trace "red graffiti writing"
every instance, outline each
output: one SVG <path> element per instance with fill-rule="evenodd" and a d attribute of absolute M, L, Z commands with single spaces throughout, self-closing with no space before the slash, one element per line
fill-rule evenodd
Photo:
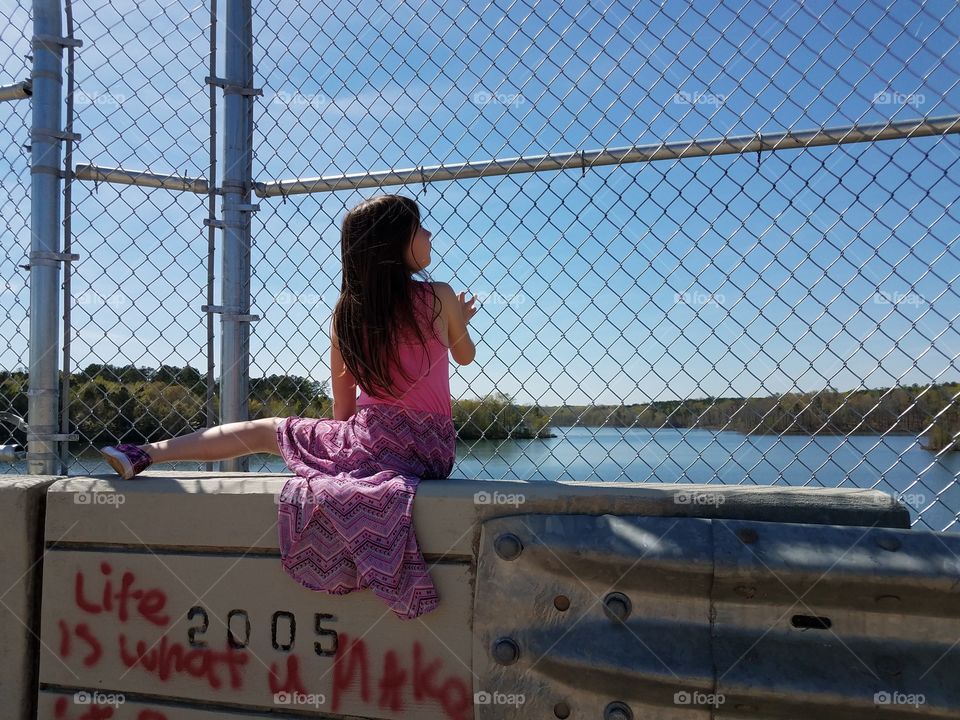
<path fill-rule="evenodd" d="M 84 713 L 73 718 L 68 714 L 70 702 L 67 697 L 60 697 L 55 701 L 54 714 L 55 720 L 108 720 L 114 717 L 114 707 L 107 706 L 93 705 L 86 707 Z M 167 716 L 158 711 L 150 709 L 142 709 L 138 713 L 135 720 L 167 720 Z"/>
<path fill-rule="evenodd" d="M 92 705 L 86 708 L 82 715 L 77 716 L 75 720 L 106 720 L 113 717 L 114 711 L 112 707 L 104 707 L 97 705 Z M 58 720 L 68 720 L 69 700 L 64 697 L 59 697 L 55 704 L 54 717 Z"/>
<path fill-rule="evenodd" d="M 58 620 L 58 624 L 60 631 L 60 657 L 67 657 L 70 652 L 70 632 L 69 627 L 63 619 Z"/>
<path fill-rule="evenodd" d="M 380 692 L 379 703 L 380 707 L 387 708 L 394 711 L 403 711 L 403 701 L 402 690 L 406 682 L 407 672 L 401 668 L 395 651 L 389 649 L 384 658 L 383 674 L 380 681 Z"/>
<path fill-rule="evenodd" d="M 268 677 L 268 682 L 271 694 L 276 694 L 281 692 L 307 694 L 307 692 L 300 675 L 299 664 L 299 659 L 296 655 L 292 654 L 287 657 L 286 679 L 281 682 L 278 669 L 276 663 L 271 662 Z"/>
<path fill-rule="evenodd" d="M 230 648 L 222 651 L 205 648 L 186 649 L 181 643 L 169 642 L 165 636 L 149 647 L 145 641 L 140 640 L 136 642 L 136 653 L 131 653 L 127 646 L 127 640 L 124 634 L 119 634 L 119 647 L 121 659 L 128 668 L 138 665 L 150 673 L 156 674 L 161 681 L 166 681 L 175 673 L 184 673 L 193 677 L 205 679 L 212 689 L 219 689 L 222 683 L 218 670 L 222 667 L 226 668 L 229 674 L 231 687 L 235 689 L 244 686 L 241 668 L 250 660 L 245 652 Z"/>
<path fill-rule="evenodd" d="M 351 642 L 346 633 L 340 633 L 337 653 L 334 659 L 334 666 L 332 710 L 335 714 L 339 710 L 341 698 L 341 692 L 350 688 L 353 682 L 355 671 L 358 670 L 360 674 L 360 692 L 363 702 L 369 702 L 368 668 L 366 646 L 361 639 L 355 639 Z"/>
<path fill-rule="evenodd" d="M 129 617 L 129 601 L 136 600 L 136 612 L 145 620 L 159 626 L 166 626 L 169 622 L 169 616 L 160 614 L 167 602 L 166 594 L 158 588 L 145 589 L 133 589 L 136 579 L 134 573 L 127 571 L 122 574 L 119 590 L 114 591 L 111 577 L 112 569 L 109 563 L 101 562 L 100 570 L 105 579 L 100 599 L 96 602 L 86 597 L 84 590 L 85 578 L 82 571 L 77 571 L 75 578 L 75 602 L 79 608 L 91 614 L 110 613 L 116 611 L 118 619 L 125 623 Z"/>
<path fill-rule="evenodd" d="M 443 662 L 439 657 L 427 663 L 421 643 L 413 642 L 412 672 L 408 674 L 402 667 L 396 651 L 390 650 L 385 654 L 380 678 L 378 703 L 381 708 L 397 711 L 404 710 L 404 693 L 409 685 L 412 692 L 413 700 L 419 702 L 429 699 L 439 702 L 447 716 L 453 720 L 468 720 L 472 715 L 472 699 L 467 683 L 459 677 L 451 676 L 441 680 L 437 676 L 441 673 Z M 332 712 L 338 712 L 344 695 L 358 681 L 360 697 L 364 702 L 370 702 L 369 683 L 369 671 L 366 647 L 362 639 L 350 639 L 341 631 L 338 651 L 334 659 Z"/>
<path fill-rule="evenodd" d="M 83 664 L 88 667 L 95 665 L 101 657 L 103 652 L 101 644 L 94 635 L 86 623 L 78 623 L 75 627 L 73 634 L 86 643 L 89 650 L 88 654 L 83 658 Z M 72 648 L 70 640 L 71 634 L 69 626 L 62 619 L 58 623 L 61 635 L 60 642 L 60 655 L 65 658 L 69 656 Z"/>

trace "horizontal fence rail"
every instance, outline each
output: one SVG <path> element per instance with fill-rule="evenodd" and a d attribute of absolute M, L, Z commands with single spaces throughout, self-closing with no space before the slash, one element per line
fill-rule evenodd
<path fill-rule="evenodd" d="M 359 176 L 338 176 L 254 183 L 254 190 L 259 197 L 273 197 L 299 194 L 471 179 L 520 173 L 578 169 L 643 162 L 817 147 L 875 141 L 926 137 L 960 132 L 960 115 L 915 121 L 891 122 L 866 126 L 850 126 L 703 140 L 691 140 L 639 147 L 615 148 L 490 160 L 467 163 L 370 172 Z M 207 194 L 210 186 L 206 180 L 90 165 L 77 165 L 74 175 L 77 179 L 98 182 L 108 182 Z"/>
<path fill-rule="evenodd" d="M 262 198 L 316 192 L 323 192 L 481 178 L 523 173 L 578 169 L 643 162 L 816 147 L 951 134 L 960 132 L 960 115 L 914 121 L 901 121 L 859 126 L 848 126 L 703 140 L 690 140 L 637 147 L 615 148 L 479 161 L 454 165 L 441 165 L 395 170 L 387 170 L 358 175 L 287 180 L 255 184 L 256 194 Z"/>
<path fill-rule="evenodd" d="M 209 189 L 209 183 L 206 179 L 187 178 L 169 174 L 160 174 L 143 171 L 133 171 L 120 168 L 107 168 L 90 165 L 78 165 L 73 176 L 77 179 L 89 181 L 133 185 L 150 188 L 160 188 L 206 194 Z"/>
<path fill-rule="evenodd" d="M 0 101 L 9 101 L 28 98 L 32 93 L 32 83 L 29 81 L 24 81 L 11 85 L 0 86 Z"/>

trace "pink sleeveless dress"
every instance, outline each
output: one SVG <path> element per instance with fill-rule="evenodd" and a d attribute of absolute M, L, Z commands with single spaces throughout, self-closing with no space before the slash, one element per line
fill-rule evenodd
<path fill-rule="evenodd" d="M 278 445 L 287 467 L 296 474 L 285 483 L 279 499 L 278 529 L 282 563 L 285 571 L 303 587 L 337 596 L 368 587 L 401 619 L 412 619 L 437 608 L 439 598 L 416 539 L 412 519 L 413 502 L 420 478 L 447 478 L 454 466 L 456 443 L 449 393 L 449 363 L 446 346 L 423 324 L 427 348 L 401 344 L 400 358 L 412 381 L 396 373 L 396 398 L 371 397 L 361 390 L 355 415 L 346 420 L 287 417 L 277 427 Z M 418 307 L 426 319 L 432 295 L 418 282 Z"/>
<path fill-rule="evenodd" d="M 399 360 L 404 373 L 394 373 L 394 396 L 387 398 L 371 396 L 361 387 L 357 401 L 357 408 L 374 404 L 387 404 L 425 412 L 452 416 L 449 385 L 449 350 L 431 329 L 433 314 L 432 295 L 424 283 L 416 283 L 417 294 L 415 301 L 415 308 L 426 343 L 426 347 L 420 344 L 415 337 L 401 343 L 398 349 Z"/>

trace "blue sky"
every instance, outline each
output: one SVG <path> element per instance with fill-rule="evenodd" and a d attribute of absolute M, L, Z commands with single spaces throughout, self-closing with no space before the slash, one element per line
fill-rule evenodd
<path fill-rule="evenodd" d="M 473 397 L 499 388 L 523 402 L 613 402 L 882 386 L 957 380 L 958 222 L 960 135 L 764 153 L 694 159 L 508 176 L 384 189 L 416 197 L 434 234 L 433 276 L 484 298 L 471 330 L 479 347 L 475 364 L 455 370 L 450 384 L 455 397 Z M 594 3 L 575 17 L 559 4 L 336 3 L 308 9 L 284 2 L 255 4 L 256 115 L 254 177 L 262 181 L 788 130 L 959 114 L 960 10 L 949 2 L 899 3 L 890 8 L 823 2 L 720 2 L 706 17 L 685 3 Z M 96 362 L 205 366 L 206 197 L 76 182 L 74 218 L 74 368 Z M 80 87 L 86 95 L 78 107 L 76 162 L 207 176 L 207 9 L 202 5 L 100 2 L 77 7 Z M 329 379 L 327 325 L 339 288 L 339 226 L 345 211 L 375 190 L 262 199 L 254 217 L 253 276 L 252 376 L 290 373 Z M 0 104 L 6 142 L 2 240 L 6 255 L 0 306 L 19 333 L 0 352 L 2 367 L 26 365 L 27 293 L 20 270 L 29 242 L 23 186 L 30 178 L 17 144 L 28 141 L 26 105 Z M 25 78 L 27 44 L 12 22 L 0 37 L 13 51 L 2 67 L 2 84 Z M 26 14 L 3 1 L 6 18 Z M 218 233 L 217 296 L 221 276 Z"/>

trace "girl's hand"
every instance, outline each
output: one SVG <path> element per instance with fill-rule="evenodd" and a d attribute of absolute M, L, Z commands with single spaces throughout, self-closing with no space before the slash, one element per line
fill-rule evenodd
<path fill-rule="evenodd" d="M 465 323 L 469 323 L 470 319 L 476 314 L 477 310 L 474 306 L 477 297 L 474 293 L 469 301 L 465 300 L 465 292 L 459 292 L 458 297 L 463 317 Z"/>

